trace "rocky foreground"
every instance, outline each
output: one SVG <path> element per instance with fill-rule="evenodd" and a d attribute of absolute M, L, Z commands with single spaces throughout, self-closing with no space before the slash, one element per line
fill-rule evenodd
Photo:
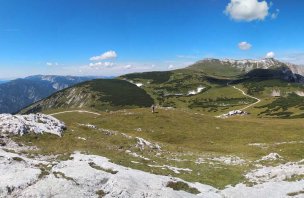
<path fill-rule="evenodd" d="M 38 148 L 17 144 L 10 138 L 10 133 L 21 135 L 28 133 L 41 133 L 46 132 L 61 136 L 64 129 L 64 124 L 51 116 L 40 114 L 34 114 L 26 116 L 14 116 L 5 114 L 0 116 L 1 135 L 0 140 L 0 197 L 154 197 L 164 197 L 168 198 L 185 197 L 253 197 L 303 197 L 304 185 L 304 180 L 294 177 L 304 175 L 304 160 L 297 162 L 291 162 L 275 166 L 257 166 L 256 169 L 244 175 L 250 183 L 241 183 L 235 186 L 228 186 L 222 190 L 217 189 L 211 186 L 198 183 L 191 183 L 174 177 L 157 175 L 125 167 L 112 163 L 106 158 L 101 156 L 91 155 L 79 152 L 75 152 L 64 160 L 56 156 L 41 156 L 43 155 L 31 156 L 25 155 L 23 151 L 35 150 Z M 137 138 L 137 147 L 152 146 L 157 149 L 161 149 L 158 145 L 154 145 L 141 138 Z M 282 158 L 276 153 L 272 153 L 264 157 L 260 161 L 275 160 Z"/>
<path fill-rule="evenodd" d="M 65 124 L 57 119 L 51 116 L 43 114 L 36 114 L 22 115 L 0 114 L 0 131 L 4 133 L 7 133 L 17 135 L 22 135 L 30 133 L 40 134 L 45 133 L 49 133 L 54 134 L 60 136 L 65 128 Z"/>
<path fill-rule="evenodd" d="M 233 187 L 229 186 L 223 190 L 219 190 L 210 186 L 197 183 L 190 183 L 177 178 L 152 174 L 141 171 L 128 168 L 112 163 L 106 158 L 100 156 L 88 155 L 76 152 L 70 156 L 68 160 L 62 161 L 56 159 L 56 156 L 38 156 L 31 158 L 15 153 L 8 151 L 14 149 L 36 149 L 34 148 L 24 147 L 11 142 L 0 149 L 0 197 L 104 197 L 170 197 L 174 198 L 179 197 L 287 197 L 288 194 L 293 195 L 303 191 L 304 180 L 290 182 L 285 180 L 295 174 L 304 172 L 303 162 L 295 163 L 290 163 L 275 167 L 262 167 L 245 176 L 257 185 L 250 187 L 243 184 L 239 184 Z M 174 190 L 170 185 L 178 183 L 185 185 L 190 189 L 194 190 L 194 194 L 183 191 Z"/>

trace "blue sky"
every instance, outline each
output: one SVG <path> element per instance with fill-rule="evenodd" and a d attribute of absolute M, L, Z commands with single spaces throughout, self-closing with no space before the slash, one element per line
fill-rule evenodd
<path fill-rule="evenodd" d="M 274 0 L 270 1 L 254 0 L 42 0 L 0 0 L 0 79 L 14 78 L 37 74 L 82 75 L 117 75 L 137 71 L 162 70 L 171 69 L 186 66 L 196 61 L 207 57 L 240 59 L 245 58 L 264 58 L 268 52 L 274 52 L 270 55 L 285 61 L 304 64 L 304 44 L 303 40 L 304 30 L 304 14 L 303 10 L 304 2 L 297 0 Z M 91 57 L 97 57 L 94 61 Z"/>

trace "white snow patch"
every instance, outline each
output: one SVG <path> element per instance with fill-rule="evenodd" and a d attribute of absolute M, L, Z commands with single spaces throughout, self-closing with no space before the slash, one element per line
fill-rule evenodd
<path fill-rule="evenodd" d="M 140 82 L 134 82 L 133 80 L 123 79 L 137 86 L 138 87 L 142 87 L 144 84 Z"/>
<path fill-rule="evenodd" d="M 206 88 L 201 86 L 199 87 L 195 90 L 192 90 L 188 92 L 188 95 L 196 95 L 202 92 L 202 91 Z"/>
<path fill-rule="evenodd" d="M 61 136 L 65 128 L 65 124 L 52 116 L 38 113 L 38 114 L 21 115 L 1 114 L 0 115 L 0 132 L 5 133 L 9 133 L 17 135 L 23 135 L 29 133 L 37 133 L 35 134 L 49 133 Z"/>
<path fill-rule="evenodd" d="M 302 91 L 296 91 L 295 93 L 299 96 L 303 97 L 304 96 L 304 92 Z"/>
<path fill-rule="evenodd" d="M 142 87 L 143 85 L 143 83 L 136 83 L 134 84 L 138 87 Z"/>

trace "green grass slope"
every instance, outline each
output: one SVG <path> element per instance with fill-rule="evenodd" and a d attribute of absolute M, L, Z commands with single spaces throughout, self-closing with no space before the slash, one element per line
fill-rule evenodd
<path fill-rule="evenodd" d="M 220 119 L 177 109 L 157 109 L 158 113 L 152 114 L 149 108 L 141 108 L 107 112 L 101 111 L 99 115 L 71 112 L 54 116 L 65 122 L 67 126 L 67 130 L 61 138 L 53 135 L 29 135 L 13 138 L 18 142 L 38 147 L 39 150 L 30 151 L 28 155 L 43 154 L 58 154 L 63 157 L 76 151 L 108 157 L 114 162 L 126 166 L 158 174 L 176 176 L 191 181 L 195 181 L 223 188 L 227 185 L 246 181 L 243 175 L 247 172 L 256 168 L 256 161 L 273 152 L 277 153 L 283 157 L 280 161 L 269 161 L 270 165 L 292 161 L 298 161 L 304 159 L 303 140 L 303 119 L 286 120 L 278 119 L 261 119 L 250 116 L 244 117 L 237 117 L 230 119 Z M 142 149 L 137 146 L 136 136 L 142 138 L 161 147 L 161 150 L 146 147 Z M 213 159 L 230 156 L 239 157 L 245 161 L 241 164 L 227 164 Z M 193 171 L 181 171 L 177 173 L 165 167 L 163 165 L 189 169 Z M 51 110 L 43 113 L 54 113 L 59 110 Z M 88 124 L 96 126 L 96 128 L 84 126 Z"/>
<path fill-rule="evenodd" d="M 161 106 L 188 109 L 211 115 L 219 115 L 227 112 L 231 110 L 241 109 L 251 104 L 256 102 L 256 100 L 244 95 L 239 91 L 228 85 L 228 83 L 242 89 L 248 94 L 263 100 L 259 104 L 247 110 L 256 116 L 261 117 L 296 118 L 303 117 L 304 112 L 300 105 L 294 105 L 296 99 L 300 104 L 304 95 L 303 77 L 292 73 L 290 69 L 283 63 L 276 61 L 274 66 L 264 69 L 257 68 L 257 65 L 253 65 L 251 70 L 246 73 L 242 68 L 232 64 L 215 59 L 200 61 L 186 68 L 171 71 L 161 72 L 149 72 L 132 74 L 128 74 L 120 77 L 133 83 L 141 83 L 144 90 Z M 287 109 L 272 108 L 274 100 L 279 100 L 275 103 L 282 103 L 283 100 Z M 204 87 L 201 93 L 189 95 L 189 91 L 197 89 L 199 87 Z M 291 94 L 296 94 L 298 99 L 288 96 Z M 286 105 L 290 99 L 292 105 Z M 281 93 L 278 97 L 275 93 Z"/>
<path fill-rule="evenodd" d="M 86 109 L 109 110 L 117 110 L 123 108 L 148 107 L 153 104 L 153 100 L 144 90 L 139 88 L 135 85 L 126 81 L 115 79 L 98 79 L 79 84 L 75 86 L 69 88 L 56 93 L 47 98 L 36 103 L 22 110 L 21 113 L 28 113 L 37 112 L 49 109 L 75 109 L 79 108 Z"/>
<path fill-rule="evenodd" d="M 165 107 L 169 107 L 189 109 L 200 112 L 214 115 L 218 115 L 237 108 L 241 108 L 251 103 L 255 102 L 255 100 L 245 96 L 239 91 L 227 85 L 227 83 L 232 81 L 232 79 L 207 75 L 203 72 L 189 69 L 180 69 L 169 72 L 165 72 L 165 74 L 161 74 L 161 72 L 154 72 L 131 74 L 121 76 L 120 78 L 131 81 L 134 83 L 143 83 L 142 87 L 147 93 L 151 95 L 158 104 Z M 189 94 L 190 91 L 196 90 L 200 87 L 204 88 L 200 93 L 194 94 Z M 159 81 L 159 76 L 166 76 L 166 78 L 162 78 L 162 81 Z"/>
<path fill-rule="evenodd" d="M 220 60 L 216 59 L 212 59 L 210 60 L 206 60 L 200 61 L 186 68 L 190 70 L 202 72 L 208 75 L 213 76 L 229 78 L 234 78 L 234 77 L 242 75 L 246 73 L 245 71 L 236 67 L 235 67 L 228 63 L 222 63 Z"/>

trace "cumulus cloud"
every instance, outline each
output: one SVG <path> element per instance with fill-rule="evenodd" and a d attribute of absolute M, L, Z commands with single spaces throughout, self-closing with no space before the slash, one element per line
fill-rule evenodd
<path fill-rule="evenodd" d="M 95 63 L 90 63 L 89 66 L 93 68 L 104 67 L 110 67 L 114 66 L 114 63 L 112 62 L 97 62 Z"/>
<path fill-rule="evenodd" d="M 231 17 L 233 19 L 239 21 L 247 21 L 260 20 L 264 20 L 268 14 L 269 8 L 269 6 L 267 2 L 263 0 L 264 1 L 254 0 L 231 0 L 231 2 L 226 6 L 225 13 Z"/>
<path fill-rule="evenodd" d="M 243 50 L 247 50 L 251 49 L 252 45 L 249 43 L 245 41 L 241 42 L 238 44 L 239 49 Z"/>
<path fill-rule="evenodd" d="M 271 51 L 272 52 L 268 52 L 266 55 L 266 58 L 274 58 L 275 57 L 275 53 Z"/>
<path fill-rule="evenodd" d="M 109 50 L 111 51 L 108 51 L 100 55 L 91 57 L 90 60 L 93 61 L 97 61 L 109 59 L 113 59 L 117 57 L 117 53 L 115 51 Z"/>

